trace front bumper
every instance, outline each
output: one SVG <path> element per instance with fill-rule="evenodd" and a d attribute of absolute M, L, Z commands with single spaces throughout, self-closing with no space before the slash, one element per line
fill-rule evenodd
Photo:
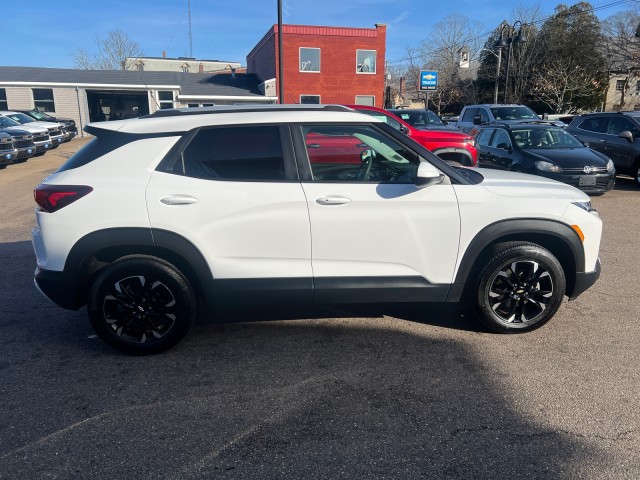
<path fill-rule="evenodd" d="M 601 264 L 599 258 L 596 263 L 596 267 L 594 271 L 590 272 L 577 272 L 575 284 L 573 290 L 569 296 L 569 300 L 574 300 L 581 294 L 593 285 L 594 285 L 599 278 L 601 273 Z"/>
<path fill-rule="evenodd" d="M 541 176 L 565 183 L 581 190 L 587 194 L 596 195 L 605 193 L 611 190 L 615 184 L 615 171 L 610 173 L 593 174 L 589 175 L 571 174 L 556 174 L 537 171 L 537 174 Z M 580 185 L 588 178 L 591 182 L 596 181 L 591 185 Z"/>

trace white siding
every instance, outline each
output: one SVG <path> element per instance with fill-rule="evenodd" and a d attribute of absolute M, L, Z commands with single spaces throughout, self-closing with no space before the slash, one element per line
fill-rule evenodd
<path fill-rule="evenodd" d="M 9 109 L 22 110 L 29 109 L 33 109 L 33 102 L 30 88 L 20 87 L 6 87 L 7 101 Z"/>

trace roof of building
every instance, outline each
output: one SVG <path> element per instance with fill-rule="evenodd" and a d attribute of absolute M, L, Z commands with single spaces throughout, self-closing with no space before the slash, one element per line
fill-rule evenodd
<path fill-rule="evenodd" d="M 79 86 L 85 88 L 93 86 L 104 88 L 111 86 L 136 86 L 156 89 L 159 87 L 180 88 L 180 95 L 225 96 L 263 96 L 259 90 L 260 81 L 256 75 L 243 73 L 193 73 L 150 71 L 92 70 L 5 66 L 0 66 L 0 85 L 30 86 L 34 85 L 53 86 Z"/>

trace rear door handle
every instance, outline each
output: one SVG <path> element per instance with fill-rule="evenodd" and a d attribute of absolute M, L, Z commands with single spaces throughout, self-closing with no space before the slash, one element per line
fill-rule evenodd
<path fill-rule="evenodd" d="M 200 201 L 196 198 L 188 195 L 176 194 L 178 195 L 173 195 L 161 198 L 160 202 L 166 205 L 185 205 L 194 204 Z"/>
<path fill-rule="evenodd" d="M 337 205 L 342 205 L 350 203 L 351 199 L 341 196 L 327 196 L 325 197 L 321 197 L 316 199 L 316 203 L 320 205 L 326 206 Z"/>

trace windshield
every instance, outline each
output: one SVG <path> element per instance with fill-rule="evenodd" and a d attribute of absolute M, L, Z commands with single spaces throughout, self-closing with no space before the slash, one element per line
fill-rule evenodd
<path fill-rule="evenodd" d="M 357 110 L 359 113 L 363 113 L 370 116 L 383 121 L 395 129 L 401 131 L 401 124 L 395 119 L 390 116 L 380 112 L 372 110 L 359 109 Z"/>
<path fill-rule="evenodd" d="M 16 114 L 11 114 L 7 116 L 21 124 L 23 124 L 35 122 L 35 120 L 28 116 L 22 113 L 14 113 Z"/>
<path fill-rule="evenodd" d="M 536 119 L 540 118 L 529 108 L 525 106 L 507 106 L 503 107 L 494 107 L 490 109 L 496 121 L 497 120 L 517 120 Z"/>
<path fill-rule="evenodd" d="M 561 128 L 519 128 L 517 129 L 512 129 L 512 136 L 518 147 L 525 149 L 536 149 L 543 148 L 547 149 L 570 148 L 584 148 L 584 145 L 575 137 Z"/>
<path fill-rule="evenodd" d="M 32 110 L 29 114 L 38 120 L 45 121 L 47 121 L 52 118 L 53 117 L 51 117 L 45 113 L 41 112 L 37 110 Z"/>
<path fill-rule="evenodd" d="M 0 126 L 4 128 L 9 127 L 13 127 L 21 125 L 17 122 L 8 117 L 4 116 L 0 116 Z"/>
<path fill-rule="evenodd" d="M 417 128 L 425 128 L 431 125 L 445 125 L 435 113 L 427 110 L 409 111 L 410 110 L 404 111 L 401 110 L 392 112 L 406 122 Z"/>

